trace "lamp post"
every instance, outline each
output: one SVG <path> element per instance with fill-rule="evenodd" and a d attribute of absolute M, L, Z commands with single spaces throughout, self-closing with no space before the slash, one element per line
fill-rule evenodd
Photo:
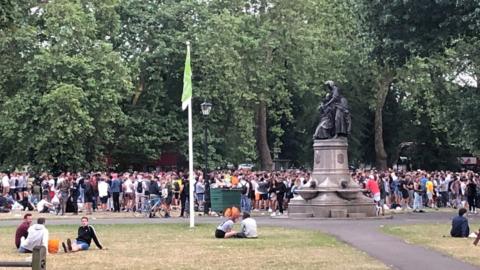
<path fill-rule="evenodd" d="M 208 215 L 211 202 L 210 197 L 210 180 L 208 174 L 208 132 L 207 134 L 208 128 L 208 116 L 210 113 L 212 107 L 211 103 L 205 101 L 201 105 L 201 111 L 204 118 L 204 157 L 205 162 L 204 173 L 205 188 L 204 199 L 205 199 L 204 206 L 204 213 Z"/>

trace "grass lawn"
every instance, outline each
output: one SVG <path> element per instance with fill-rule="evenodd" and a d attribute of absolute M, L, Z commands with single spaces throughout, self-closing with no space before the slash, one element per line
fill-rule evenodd
<path fill-rule="evenodd" d="M 107 250 L 98 250 L 93 243 L 90 251 L 65 254 L 62 249 L 58 254 L 49 255 L 47 259 L 47 269 L 193 269 L 327 269 L 388 269 L 385 265 L 363 253 L 343 243 L 338 242 L 335 238 L 317 232 L 271 227 L 259 227 L 260 239 L 214 239 L 213 234 L 215 225 L 200 225 L 191 231 L 187 225 L 165 224 L 151 225 L 95 225 L 100 240 Z M 0 260 L 24 260 L 28 255 L 17 253 L 13 246 L 14 227 L 0 227 Z M 50 237 L 63 240 L 76 234 L 77 226 L 48 226 Z"/>
<path fill-rule="evenodd" d="M 480 250 L 480 246 L 475 246 L 471 243 L 476 239 L 472 238 L 454 238 L 450 237 L 450 224 L 424 224 L 420 225 L 387 226 L 382 229 L 385 232 L 403 239 L 408 243 L 420 245 L 440 252 L 451 256 L 457 259 L 472 263 L 472 264 L 480 266 L 480 256 L 478 256 Z M 470 224 L 470 229 L 473 231 L 478 231 L 480 224 Z"/>

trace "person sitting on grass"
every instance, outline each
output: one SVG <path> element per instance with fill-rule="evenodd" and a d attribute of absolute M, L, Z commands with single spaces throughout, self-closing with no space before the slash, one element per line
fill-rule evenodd
<path fill-rule="evenodd" d="M 470 231 L 467 218 L 464 217 L 464 214 L 468 211 L 464 208 L 460 208 L 462 209 L 459 209 L 458 216 L 454 217 L 452 221 L 452 226 L 451 231 L 450 233 L 452 237 L 458 237 L 462 238 L 470 236 L 469 235 Z"/>
<path fill-rule="evenodd" d="M 45 218 L 38 218 L 37 223 L 29 227 L 28 231 L 28 235 L 26 238 L 22 237 L 21 239 L 20 246 L 18 251 L 21 253 L 32 253 L 34 247 L 39 246 L 44 246 L 48 252 L 48 247 L 49 233 L 45 226 Z"/>
<path fill-rule="evenodd" d="M 20 248 L 21 238 L 27 238 L 28 236 L 28 230 L 32 222 L 32 214 L 28 213 L 24 215 L 23 221 L 17 228 L 15 236 L 15 244 L 17 249 L 19 249 Z"/>
<path fill-rule="evenodd" d="M 232 231 L 235 222 L 236 222 L 240 215 L 238 208 L 234 207 L 230 207 L 232 208 L 227 208 L 224 213 L 224 216 L 228 218 L 227 220 L 223 222 L 216 228 L 215 235 L 216 238 L 229 238 L 236 237 L 237 233 L 233 229 Z"/>
<path fill-rule="evenodd" d="M 238 238 L 257 238 L 257 226 L 256 221 L 252 218 L 251 218 L 249 213 L 244 211 L 241 224 L 241 232 L 237 233 L 235 237 Z"/>
<path fill-rule="evenodd" d="M 81 217 L 81 225 L 78 230 L 78 236 L 75 242 L 73 242 L 69 239 L 67 239 L 67 245 L 62 241 L 62 246 L 65 252 L 75 252 L 89 249 L 92 240 L 92 238 L 96 245 L 99 249 L 103 249 L 103 247 L 100 243 L 98 239 L 94 228 L 88 224 L 88 217 Z"/>

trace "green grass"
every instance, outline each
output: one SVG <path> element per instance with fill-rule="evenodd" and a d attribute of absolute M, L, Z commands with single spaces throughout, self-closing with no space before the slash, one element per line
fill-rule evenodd
<path fill-rule="evenodd" d="M 274 227 L 259 227 L 259 239 L 216 239 L 212 236 L 216 225 L 200 225 L 191 230 L 187 225 L 164 224 L 150 225 L 96 225 L 95 227 L 102 243 L 108 250 L 97 250 L 93 244 L 90 251 L 66 254 L 62 251 L 57 254 L 49 255 L 47 259 L 48 269 L 202 269 L 388 269 L 385 265 L 327 235 L 312 231 L 297 230 Z M 23 260 L 29 255 L 19 254 L 14 250 L 13 239 L 15 228 L 11 227 L 1 227 L 0 232 L 0 260 Z M 51 226 L 47 225 L 51 238 L 64 240 L 69 237 L 74 239 L 78 226 Z"/>
<path fill-rule="evenodd" d="M 480 256 L 478 255 L 480 251 L 480 246 L 475 246 L 472 244 L 474 240 L 473 238 L 454 238 L 450 237 L 450 224 L 423 224 L 421 225 L 386 226 L 382 229 L 385 232 L 403 239 L 408 243 L 420 245 L 453 257 L 460 260 L 480 266 Z M 478 231 L 479 224 L 470 224 L 471 231 Z"/>

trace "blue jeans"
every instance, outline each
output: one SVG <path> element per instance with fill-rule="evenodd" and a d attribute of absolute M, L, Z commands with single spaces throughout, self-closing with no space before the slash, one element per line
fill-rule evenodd
<path fill-rule="evenodd" d="M 20 254 L 21 253 L 32 253 L 32 251 L 26 249 L 20 246 L 18 250 Z"/>
<path fill-rule="evenodd" d="M 414 192 L 414 199 L 413 208 L 414 210 L 418 210 L 423 208 L 423 204 L 422 195 L 421 195 L 416 192 Z"/>
<path fill-rule="evenodd" d="M 89 249 L 89 245 L 86 243 L 82 241 L 76 241 L 76 243 L 80 248 L 82 250 L 87 250 Z"/>
<path fill-rule="evenodd" d="M 242 193 L 241 198 L 241 211 L 244 212 L 250 212 L 251 208 L 251 202 L 249 197 L 247 196 L 249 195 L 243 195 Z"/>

